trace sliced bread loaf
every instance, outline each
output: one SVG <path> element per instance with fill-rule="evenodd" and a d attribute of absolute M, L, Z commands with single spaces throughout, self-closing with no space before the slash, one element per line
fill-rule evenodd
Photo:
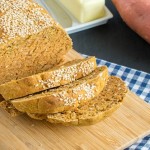
<path fill-rule="evenodd" d="M 16 79 L 29 76 L 38 73 L 45 71 L 57 64 L 68 51 L 72 49 L 72 42 L 71 40 L 63 28 L 59 24 L 55 22 L 49 14 L 45 10 L 32 0 L 0 0 L 0 84 L 11 81 L 12 79 Z"/>
<path fill-rule="evenodd" d="M 17 99 L 10 101 L 15 108 L 21 112 L 34 113 L 44 114 L 51 113 L 55 113 L 64 111 L 69 110 L 73 110 L 77 108 L 78 106 L 83 104 L 87 102 L 97 96 L 104 87 L 107 81 L 108 77 L 108 71 L 107 67 L 103 66 L 104 67 L 99 67 L 95 69 L 92 73 L 78 80 L 74 81 L 74 82 L 55 89 L 48 90 L 44 92 L 37 94 L 30 95 L 23 98 Z"/>
<path fill-rule="evenodd" d="M 91 73 L 97 66 L 95 57 L 88 57 L 90 58 L 75 60 L 68 62 L 67 63 L 57 67 L 55 67 L 45 72 L 23 78 L 22 79 L 14 80 L 11 81 L 0 85 L 0 93 L 4 98 L 6 100 L 14 99 L 17 98 L 32 94 L 37 92 L 52 88 L 67 84 L 78 79 L 83 77 Z"/>
<path fill-rule="evenodd" d="M 74 111 L 70 111 L 59 113 L 53 114 L 49 114 L 45 117 L 44 115 L 34 114 L 27 114 L 31 117 L 35 119 L 46 119 L 46 117 L 48 121 L 52 123 L 57 123 L 65 125 L 90 125 L 98 122 L 104 118 L 104 117 L 108 116 L 113 112 L 121 105 L 126 93 L 128 92 L 127 87 L 126 87 L 124 82 L 119 78 L 115 77 L 109 77 L 107 84 L 100 94 L 86 105 L 82 106 L 80 106 Z"/>

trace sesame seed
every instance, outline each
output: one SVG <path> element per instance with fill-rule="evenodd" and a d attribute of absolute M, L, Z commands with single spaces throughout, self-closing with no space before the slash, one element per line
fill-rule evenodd
<path fill-rule="evenodd" d="M 38 87 L 39 85 L 40 84 L 36 84 L 35 87 Z"/>
<path fill-rule="evenodd" d="M 50 88 L 55 87 L 55 85 L 57 85 L 61 83 L 61 81 L 73 82 L 74 81 L 77 79 L 79 73 L 81 73 L 83 77 L 84 76 L 85 76 L 92 72 L 94 69 L 94 63 L 90 61 L 83 61 L 85 62 L 81 62 L 77 64 L 76 64 L 66 67 L 61 67 L 58 69 L 51 72 L 49 72 L 49 76 L 51 77 L 45 80 L 40 80 L 38 81 L 42 86 L 45 85 L 45 87 Z"/>
<path fill-rule="evenodd" d="M 91 99 L 94 98 L 95 94 L 94 89 L 97 87 L 93 84 L 88 84 L 84 83 L 80 85 L 72 89 L 71 89 L 69 93 L 73 93 L 72 94 L 68 94 L 67 91 L 62 91 L 57 93 L 51 94 L 55 97 L 59 98 L 61 102 L 62 101 L 63 101 L 65 106 L 71 106 L 77 102 L 77 100 L 80 104 L 80 101 L 85 100 Z M 79 94 L 79 92 L 81 92 L 82 90 L 82 94 Z"/>
<path fill-rule="evenodd" d="M 53 22 L 51 18 L 48 14 L 43 11 L 44 9 L 38 6 L 39 5 L 35 3 L 28 0 L 0 0 L 0 12 L 2 12 L 2 14 L 0 16 L 0 28 L 1 28 L 3 32 L 2 37 L 0 37 L 0 44 L 6 43 L 9 40 L 13 39 L 17 37 L 25 37 L 28 35 L 30 35 L 35 34 L 48 27 L 51 26 Z"/>
<path fill-rule="evenodd" d="M 103 75 L 103 73 L 100 73 L 100 77 L 104 76 Z"/>

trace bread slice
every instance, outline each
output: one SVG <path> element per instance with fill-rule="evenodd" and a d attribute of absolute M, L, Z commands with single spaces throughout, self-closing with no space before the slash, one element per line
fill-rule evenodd
<path fill-rule="evenodd" d="M 64 64 L 60 66 L 56 67 L 53 68 L 45 72 L 23 78 L 22 79 L 14 80 L 11 81 L 0 85 L 0 93 L 4 98 L 6 100 L 14 99 L 17 98 L 32 94 L 38 92 L 48 89 L 60 86 L 60 85 L 64 85 L 74 81 L 87 75 L 91 73 L 97 66 L 95 57 L 88 57 L 90 58 L 75 60 L 71 61 Z"/>
<path fill-rule="evenodd" d="M 57 23 L 53 19 L 43 8 L 36 3 L 31 0 L 0 0 L 0 84 L 32 75 L 38 73 L 45 71 L 52 67 L 60 62 L 62 58 L 68 51 L 72 49 L 72 42 L 70 38 L 63 28 Z"/>
<path fill-rule="evenodd" d="M 80 106 L 74 111 L 69 111 L 60 113 L 52 114 L 48 114 L 47 116 L 47 120 L 52 123 L 57 123 L 65 125 L 90 125 L 98 122 L 104 118 L 104 117 L 109 116 L 113 112 L 121 105 L 126 93 L 128 92 L 127 87 L 126 87 L 124 82 L 119 78 L 115 77 L 110 77 L 107 83 L 107 84 L 100 94 L 86 105 L 82 106 Z M 37 119 L 45 119 L 46 117 L 44 118 L 44 115 L 34 114 L 27 114 L 29 115 L 33 118 Z"/>
<path fill-rule="evenodd" d="M 35 94 L 18 99 L 17 99 L 10 101 L 16 109 L 20 111 L 20 112 L 37 113 L 41 114 L 54 113 L 60 112 L 68 110 L 74 110 L 74 109 L 90 100 L 99 94 L 100 92 L 104 87 L 107 81 L 108 77 L 108 71 L 107 67 L 103 66 L 104 67 L 99 67 L 95 69 L 92 73 L 74 82 L 64 86 L 46 91 L 38 94 Z"/>
<path fill-rule="evenodd" d="M 93 124 L 99 121 L 105 117 L 108 116 L 114 111 L 121 105 L 124 98 L 128 90 L 127 89 L 124 82 L 119 78 L 111 76 L 112 77 L 109 77 L 107 84 L 104 88 L 101 93 L 86 105 L 82 106 L 80 106 L 74 111 L 68 111 L 60 113 L 52 114 L 44 115 L 46 114 L 41 114 L 27 113 L 31 118 L 39 120 L 47 120 L 52 123 L 59 123 L 65 125 L 88 125 Z"/>

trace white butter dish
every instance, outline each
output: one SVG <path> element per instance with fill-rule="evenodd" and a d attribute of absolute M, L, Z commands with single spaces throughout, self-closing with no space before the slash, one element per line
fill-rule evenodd
<path fill-rule="evenodd" d="M 84 30 L 101 25 L 106 24 L 110 18 L 111 19 L 113 17 L 112 13 L 109 10 L 105 5 L 105 16 L 95 20 L 89 22 L 83 23 L 78 22 L 67 10 L 61 3 L 59 0 L 36 0 L 39 4 L 43 6 L 51 15 L 54 19 L 64 27 L 68 33 L 69 34 L 77 32 Z"/>

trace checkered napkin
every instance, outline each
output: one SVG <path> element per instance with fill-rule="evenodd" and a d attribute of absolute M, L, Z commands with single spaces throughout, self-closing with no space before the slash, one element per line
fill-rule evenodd
<path fill-rule="evenodd" d="M 147 102 L 150 103 L 150 74 L 140 71 L 123 66 L 116 64 L 100 59 L 96 59 L 98 65 L 106 65 L 108 68 L 110 74 L 116 76 L 120 77 L 125 81 L 127 86 L 128 86 L 130 90 L 136 94 L 141 98 Z M 150 135 L 146 137 L 137 141 L 137 142 L 125 150 L 150 150 Z M 87 55 L 83 55 L 82 53 L 82 56 L 87 57 Z"/>

